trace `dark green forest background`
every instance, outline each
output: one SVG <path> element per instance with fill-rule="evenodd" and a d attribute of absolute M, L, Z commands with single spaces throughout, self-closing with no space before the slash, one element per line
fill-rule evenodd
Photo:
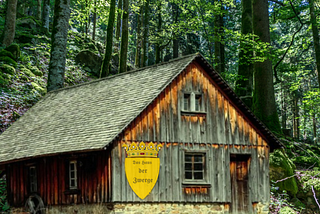
<path fill-rule="evenodd" d="M 0 0 L 0 134 L 4 131 L 49 91 L 159 63 L 197 52 L 201 53 L 222 77 L 226 80 L 236 93 L 273 133 L 277 135 L 285 147 L 276 151 L 270 157 L 271 198 L 270 203 L 270 213 L 320 213 L 320 151 L 319 147 L 320 123 L 320 74 L 320 41 L 319 37 L 320 17 L 320 1 L 311 0 L 131 0 Z M 0 212 L 10 210 L 10 206 L 6 201 L 5 172 L 0 172 Z"/>

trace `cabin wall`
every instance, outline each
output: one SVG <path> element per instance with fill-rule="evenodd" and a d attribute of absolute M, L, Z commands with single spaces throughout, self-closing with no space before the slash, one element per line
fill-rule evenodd
<path fill-rule="evenodd" d="M 7 165 L 7 175 L 8 197 L 11 206 L 18 207 L 24 206 L 26 200 L 31 193 L 30 191 L 28 169 L 31 166 L 35 166 L 37 171 L 37 193 L 42 199 L 45 205 L 60 205 L 108 202 L 111 200 L 111 167 L 110 149 L 102 152 L 89 153 L 81 155 L 58 156 L 41 158 L 14 163 Z M 77 170 L 78 188 L 70 191 L 69 185 L 68 166 L 70 160 L 77 160 Z"/>
<path fill-rule="evenodd" d="M 252 205 L 259 202 L 269 202 L 269 175 L 268 150 L 254 146 L 242 146 L 210 144 L 172 143 L 162 143 L 163 147 L 159 152 L 160 164 L 160 170 L 157 182 L 150 194 L 143 200 L 136 196 L 127 181 L 124 164 L 125 160 L 125 154 L 120 146 L 115 147 L 112 154 L 113 158 L 112 166 L 114 170 L 112 181 L 112 186 L 113 190 L 112 201 L 117 202 L 189 202 L 212 202 L 231 203 L 230 157 L 230 154 L 237 154 L 250 155 L 250 163 L 248 171 L 249 179 L 249 192 Z M 183 157 L 184 151 L 202 151 L 206 153 L 206 182 L 210 187 L 198 185 L 190 185 L 184 184 L 184 180 Z M 124 144 L 124 141 L 118 144 L 120 145 Z"/>
<path fill-rule="evenodd" d="M 252 210 L 259 202 L 268 203 L 269 199 L 269 146 L 258 131 L 245 117 L 232 102 L 227 99 L 223 93 L 198 65 L 194 63 L 189 66 L 179 76 L 175 78 L 161 94 L 129 125 L 116 143 L 112 152 L 113 166 L 113 174 L 112 185 L 113 191 L 112 202 L 142 202 L 131 189 L 126 179 L 124 163 L 125 159 L 125 150 L 121 146 L 125 143 L 129 144 L 133 142 L 151 142 L 160 143 L 164 146 L 159 153 L 160 163 L 160 171 L 158 180 L 152 191 L 143 201 L 148 202 L 183 202 L 187 201 L 194 202 L 208 202 L 231 203 L 230 158 L 230 154 L 246 154 L 250 156 L 250 163 L 248 171 L 249 181 L 249 198 Z M 183 159 L 184 151 L 205 151 L 207 160 L 207 183 L 212 186 L 206 187 L 198 185 L 184 185 Z M 182 110 L 184 93 L 202 93 L 202 109 L 198 112 L 186 112 Z"/>

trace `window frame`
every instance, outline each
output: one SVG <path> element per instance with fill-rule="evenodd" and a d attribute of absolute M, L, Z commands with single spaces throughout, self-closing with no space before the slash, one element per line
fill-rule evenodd
<path fill-rule="evenodd" d="M 37 167 L 34 165 L 32 165 L 28 167 L 29 186 L 29 189 L 30 193 L 33 193 L 38 191 L 38 187 L 37 172 Z M 34 174 L 31 173 L 33 170 Z"/>
<path fill-rule="evenodd" d="M 182 96 L 181 107 L 181 111 L 183 115 L 186 114 L 206 114 L 204 107 L 203 97 L 203 93 L 197 92 L 183 92 Z M 189 101 L 186 101 L 187 100 Z"/>
<path fill-rule="evenodd" d="M 207 177 L 208 173 L 207 158 L 207 152 L 205 151 L 195 151 L 186 150 L 183 154 L 183 175 L 183 180 L 182 184 L 191 184 L 198 185 L 207 185 L 208 178 Z M 203 178 L 201 179 L 194 179 L 194 169 L 192 169 L 192 179 L 187 179 L 186 176 L 186 163 L 189 163 L 187 162 L 186 161 L 186 155 L 192 155 L 193 157 L 196 155 L 202 155 L 203 157 Z M 194 165 L 194 162 L 193 163 Z"/>
<path fill-rule="evenodd" d="M 68 168 L 69 180 L 68 178 L 69 182 L 69 188 L 70 190 L 77 189 L 78 187 L 78 177 L 77 179 L 78 173 L 77 164 L 77 160 L 71 160 L 70 162 L 69 160 Z M 74 172 L 74 177 L 71 176 L 72 171 Z M 74 167 L 73 171 L 71 168 L 71 165 L 75 166 Z M 72 181 L 74 181 L 74 185 L 72 185 Z"/>

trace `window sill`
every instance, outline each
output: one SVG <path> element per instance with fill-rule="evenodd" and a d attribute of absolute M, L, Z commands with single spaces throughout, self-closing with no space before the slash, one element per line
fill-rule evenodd
<path fill-rule="evenodd" d="M 200 182 L 192 181 L 184 181 L 186 182 L 182 182 L 182 186 L 185 187 L 205 187 L 210 188 L 211 186 L 211 184 L 207 183 L 204 181 L 198 181 Z"/>
<path fill-rule="evenodd" d="M 184 115 L 191 116 L 205 117 L 206 116 L 206 112 L 200 111 L 191 111 L 181 110 L 181 115 L 184 116 Z"/>
<path fill-rule="evenodd" d="M 66 195 L 68 195 L 81 194 L 81 190 L 79 189 L 67 189 L 69 190 L 65 190 L 64 193 Z"/>

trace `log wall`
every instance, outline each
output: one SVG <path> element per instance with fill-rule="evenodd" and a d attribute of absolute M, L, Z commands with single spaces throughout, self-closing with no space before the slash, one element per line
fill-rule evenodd
<path fill-rule="evenodd" d="M 23 206 L 27 198 L 31 193 L 29 190 L 29 185 L 28 168 L 31 166 L 36 166 L 37 174 L 37 193 L 43 200 L 46 205 L 61 205 L 85 203 L 94 203 L 109 202 L 111 199 L 111 165 L 110 150 L 100 152 L 90 153 L 83 155 L 75 155 L 48 157 L 35 159 L 28 161 L 14 163 L 7 165 L 7 170 L 8 198 L 11 206 L 19 207 Z M 77 160 L 78 188 L 74 190 L 69 190 L 69 176 L 68 174 L 69 160 Z"/>

